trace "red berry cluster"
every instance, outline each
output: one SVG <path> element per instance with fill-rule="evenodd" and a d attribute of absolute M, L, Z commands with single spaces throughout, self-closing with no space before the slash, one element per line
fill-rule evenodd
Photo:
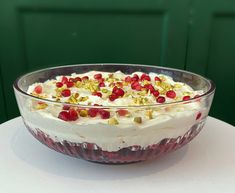
<path fill-rule="evenodd" d="M 143 86 L 141 84 L 142 81 L 151 81 L 151 80 L 150 76 L 144 73 L 140 76 L 140 77 L 136 74 L 133 75 L 133 77 L 129 76 L 125 77 L 125 82 L 130 83 L 132 89 L 137 91 L 146 90 L 152 94 L 156 99 L 156 102 L 159 103 L 164 103 L 166 99 L 165 98 L 164 96 L 158 96 L 160 95 L 159 91 L 155 89 L 153 85 L 150 83 L 148 83 Z M 174 99 L 176 96 L 176 95 L 175 91 L 171 90 L 168 90 L 166 94 L 167 97 L 170 98 Z M 162 82 L 162 81 L 157 75 L 155 78 L 154 76 L 154 81 L 157 82 L 157 81 Z"/>
<path fill-rule="evenodd" d="M 116 85 L 112 90 L 112 94 L 109 96 L 109 100 L 112 101 L 113 101 L 120 97 L 123 97 L 125 93 L 123 89 L 122 88 L 118 88 Z"/>
<path fill-rule="evenodd" d="M 81 109 L 77 109 L 68 105 L 64 105 L 63 109 L 64 110 L 59 113 L 58 118 L 59 118 L 65 121 L 75 121 L 79 119 L 79 113 Z M 89 108 L 87 111 L 89 117 L 95 117 L 99 115 L 103 119 L 109 119 L 110 117 L 110 112 L 104 109 L 95 108 L 95 107 L 93 108 Z M 82 110 L 84 110 L 83 108 Z"/>
<path fill-rule="evenodd" d="M 59 88 L 64 87 L 62 86 L 66 85 L 66 88 L 65 89 L 61 91 L 61 95 L 64 97 L 69 97 L 71 94 L 71 92 L 69 88 L 73 87 L 74 86 L 76 82 L 81 81 L 83 80 L 81 79 L 85 77 L 79 78 L 81 77 L 69 78 L 69 79 L 65 76 L 63 76 L 60 82 L 56 82 L 56 87 Z"/>
<path fill-rule="evenodd" d="M 105 87 L 105 82 L 104 84 L 105 79 L 101 76 L 103 75 L 99 73 L 94 75 L 94 79 L 98 81 L 99 83 L 99 87 Z"/>
<path fill-rule="evenodd" d="M 78 118 L 78 113 L 75 109 L 71 108 L 67 111 L 61 111 L 58 116 L 58 118 L 59 118 L 65 121 L 76 121 L 79 117 Z"/>

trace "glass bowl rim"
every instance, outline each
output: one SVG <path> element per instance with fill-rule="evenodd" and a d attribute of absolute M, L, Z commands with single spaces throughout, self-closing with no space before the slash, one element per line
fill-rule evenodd
<path fill-rule="evenodd" d="M 191 72 L 184 70 L 174 68 L 158 66 L 154 65 L 136 64 L 116 63 L 89 63 L 87 64 L 73 64 L 50 67 L 37 70 L 26 73 L 20 76 L 14 81 L 13 86 L 14 90 L 17 90 L 20 94 L 42 102 L 63 105 L 67 105 L 76 107 L 87 108 L 108 108 L 106 109 L 115 108 L 119 109 L 128 108 L 150 108 L 166 106 L 171 105 L 175 105 L 189 103 L 195 102 L 201 99 L 205 98 L 209 96 L 215 92 L 216 87 L 213 81 L 201 75 Z M 54 101 L 37 97 L 29 94 L 21 89 L 20 88 L 18 84 L 21 79 L 31 74 L 40 72 L 44 71 L 48 71 L 54 69 L 73 67 L 80 66 L 95 66 L 93 65 L 106 66 L 114 65 L 117 66 L 123 66 L 144 67 L 159 68 L 157 69 L 176 71 L 193 75 L 197 76 L 202 79 L 210 85 L 209 89 L 204 93 L 196 98 L 192 98 L 186 101 L 183 100 L 179 101 L 164 103 L 157 104 L 139 105 L 133 105 L 127 106 L 129 105 L 116 106 L 112 105 L 100 106 L 88 105 L 74 104 L 63 102 Z"/>

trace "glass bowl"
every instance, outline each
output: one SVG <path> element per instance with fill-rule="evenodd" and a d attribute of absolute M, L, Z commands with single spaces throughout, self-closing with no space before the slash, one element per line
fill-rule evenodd
<path fill-rule="evenodd" d="M 42 143 L 56 151 L 71 156 L 95 162 L 116 164 L 136 162 L 159 157 L 175 150 L 183 146 L 193 139 L 201 130 L 205 123 L 213 98 L 215 90 L 215 86 L 213 82 L 197 74 L 181 70 L 156 66 L 125 64 L 80 64 L 78 65 L 70 65 L 44 69 L 32 72 L 19 77 L 14 83 L 14 90 L 20 112 L 23 119 L 24 123 L 31 134 Z M 186 101 L 182 101 L 150 105 L 141 105 L 131 106 L 127 104 L 124 106 L 93 106 L 72 104 L 68 104 L 52 101 L 27 94 L 28 87 L 34 83 L 39 82 L 43 82 L 49 79 L 53 79 L 59 75 L 70 75 L 73 73 L 81 74 L 92 70 L 99 71 L 112 72 L 121 71 L 126 74 L 130 74 L 137 71 L 145 73 L 153 72 L 170 76 L 176 81 L 186 83 L 195 90 L 203 90 L 203 94 L 195 98 L 190 99 Z M 133 117 L 127 117 L 125 123 L 117 125 L 113 124 L 108 124 L 99 118 L 85 117 L 86 121 L 81 122 L 67 122 L 58 118 L 59 112 L 65 108 L 70 108 L 100 111 L 104 110 L 110 113 L 111 117 L 118 111 L 126 110 L 141 114 L 144 116 L 150 112 L 158 112 L 157 116 L 146 121 L 145 124 L 139 124 L 132 122 L 128 122 L 129 119 L 133 120 Z"/>

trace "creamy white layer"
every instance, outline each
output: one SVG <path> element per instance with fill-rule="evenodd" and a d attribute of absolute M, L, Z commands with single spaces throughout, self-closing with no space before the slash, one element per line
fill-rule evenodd
<path fill-rule="evenodd" d="M 128 118 L 119 119 L 119 125 L 108 125 L 107 120 L 103 120 L 99 118 L 79 118 L 79 121 L 75 122 L 66 122 L 57 118 L 53 114 L 43 111 L 30 112 L 26 109 L 23 113 L 26 122 L 31 128 L 40 130 L 49 135 L 54 141 L 61 141 L 65 140 L 77 143 L 87 142 L 96 144 L 104 150 L 111 151 L 116 151 L 122 148 L 134 145 L 138 145 L 145 147 L 152 144 L 156 144 L 164 138 L 175 138 L 184 135 L 197 121 L 195 120 L 199 110 L 202 114 L 202 117 L 206 116 L 208 112 L 204 109 L 200 109 L 194 107 L 194 108 L 176 112 L 169 112 L 164 114 L 160 114 L 150 120 L 145 119 L 142 124 L 135 124 Z"/>

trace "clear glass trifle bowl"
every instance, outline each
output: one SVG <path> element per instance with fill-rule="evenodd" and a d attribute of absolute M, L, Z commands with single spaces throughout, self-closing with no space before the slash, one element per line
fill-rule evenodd
<path fill-rule="evenodd" d="M 215 90 L 215 86 L 212 81 L 197 74 L 186 71 L 162 67 L 145 65 L 127 64 L 110 64 L 87 64 L 69 65 L 43 69 L 26 74 L 18 78 L 13 85 L 19 109 L 25 125 L 31 134 L 39 141 L 55 151 L 71 156 L 95 162 L 117 164 L 141 161 L 159 157 L 175 150 L 183 146 L 189 142 L 200 132 L 204 125 L 212 102 Z M 183 85 L 187 85 L 194 91 L 201 91 L 195 96 L 187 96 L 187 92 L 175 101 L 170 98 L 177 98 L 177 92 Z M 48 88 L 42 84 L 47 80 L 52 80 L 56 91 L 50 99 L 38 94 L 44 91 L 50 93 Z M 87 103 L 83 102 L 90 97 L 85 97 L 75 90 L 81 87 L 85 92 L 95 89 L 96 96 L 90 95 L 91 101 Z M 94 75 L 94 80 L 85 77 L 63 78 L 72 76 L 70 74 L 80 75 L 89 72 L 99 72 L 99 75 Z M 107 97 L 103 102 L 96 104 L 92 100 L 101 97 L 97 93 Z M 170 77 L 174 80 L 174 84 L 166 83 L 164 76 Z M 34 86 L 34 92 L 37 94 L 31 94 L 28 89 L 36 84 L 43 86 Z M 150 82 L 150 74 L 159 75 L 154 81 Z M 105 72 L 109 74 L 108 78 L 101 78 L 100 72 Z M 125 74 L 125 78 L 117 78 L 115 73 L 121 73 Z M 148 103 L 148 97 L 156 99 L 157 103 Z M 110 83 L 107 87 L 112 88 L 112 92 L 105 87 L 103 80 Z M 128 98 L 129 100 L 120 99 L 120 96 Z M 137 75 L 132 75 L 138 71 L 139 76 L 136 80 Z M 130 87 L 130 92 L 124 90 Z M 69 100 L 60 100 L 65 97 Z M 128 100 L 134 101 L 133 104 Z M 66 96 L 60 98 L 61 95 Z M 165 100 L 168 96 L 169 100 Z"/>

